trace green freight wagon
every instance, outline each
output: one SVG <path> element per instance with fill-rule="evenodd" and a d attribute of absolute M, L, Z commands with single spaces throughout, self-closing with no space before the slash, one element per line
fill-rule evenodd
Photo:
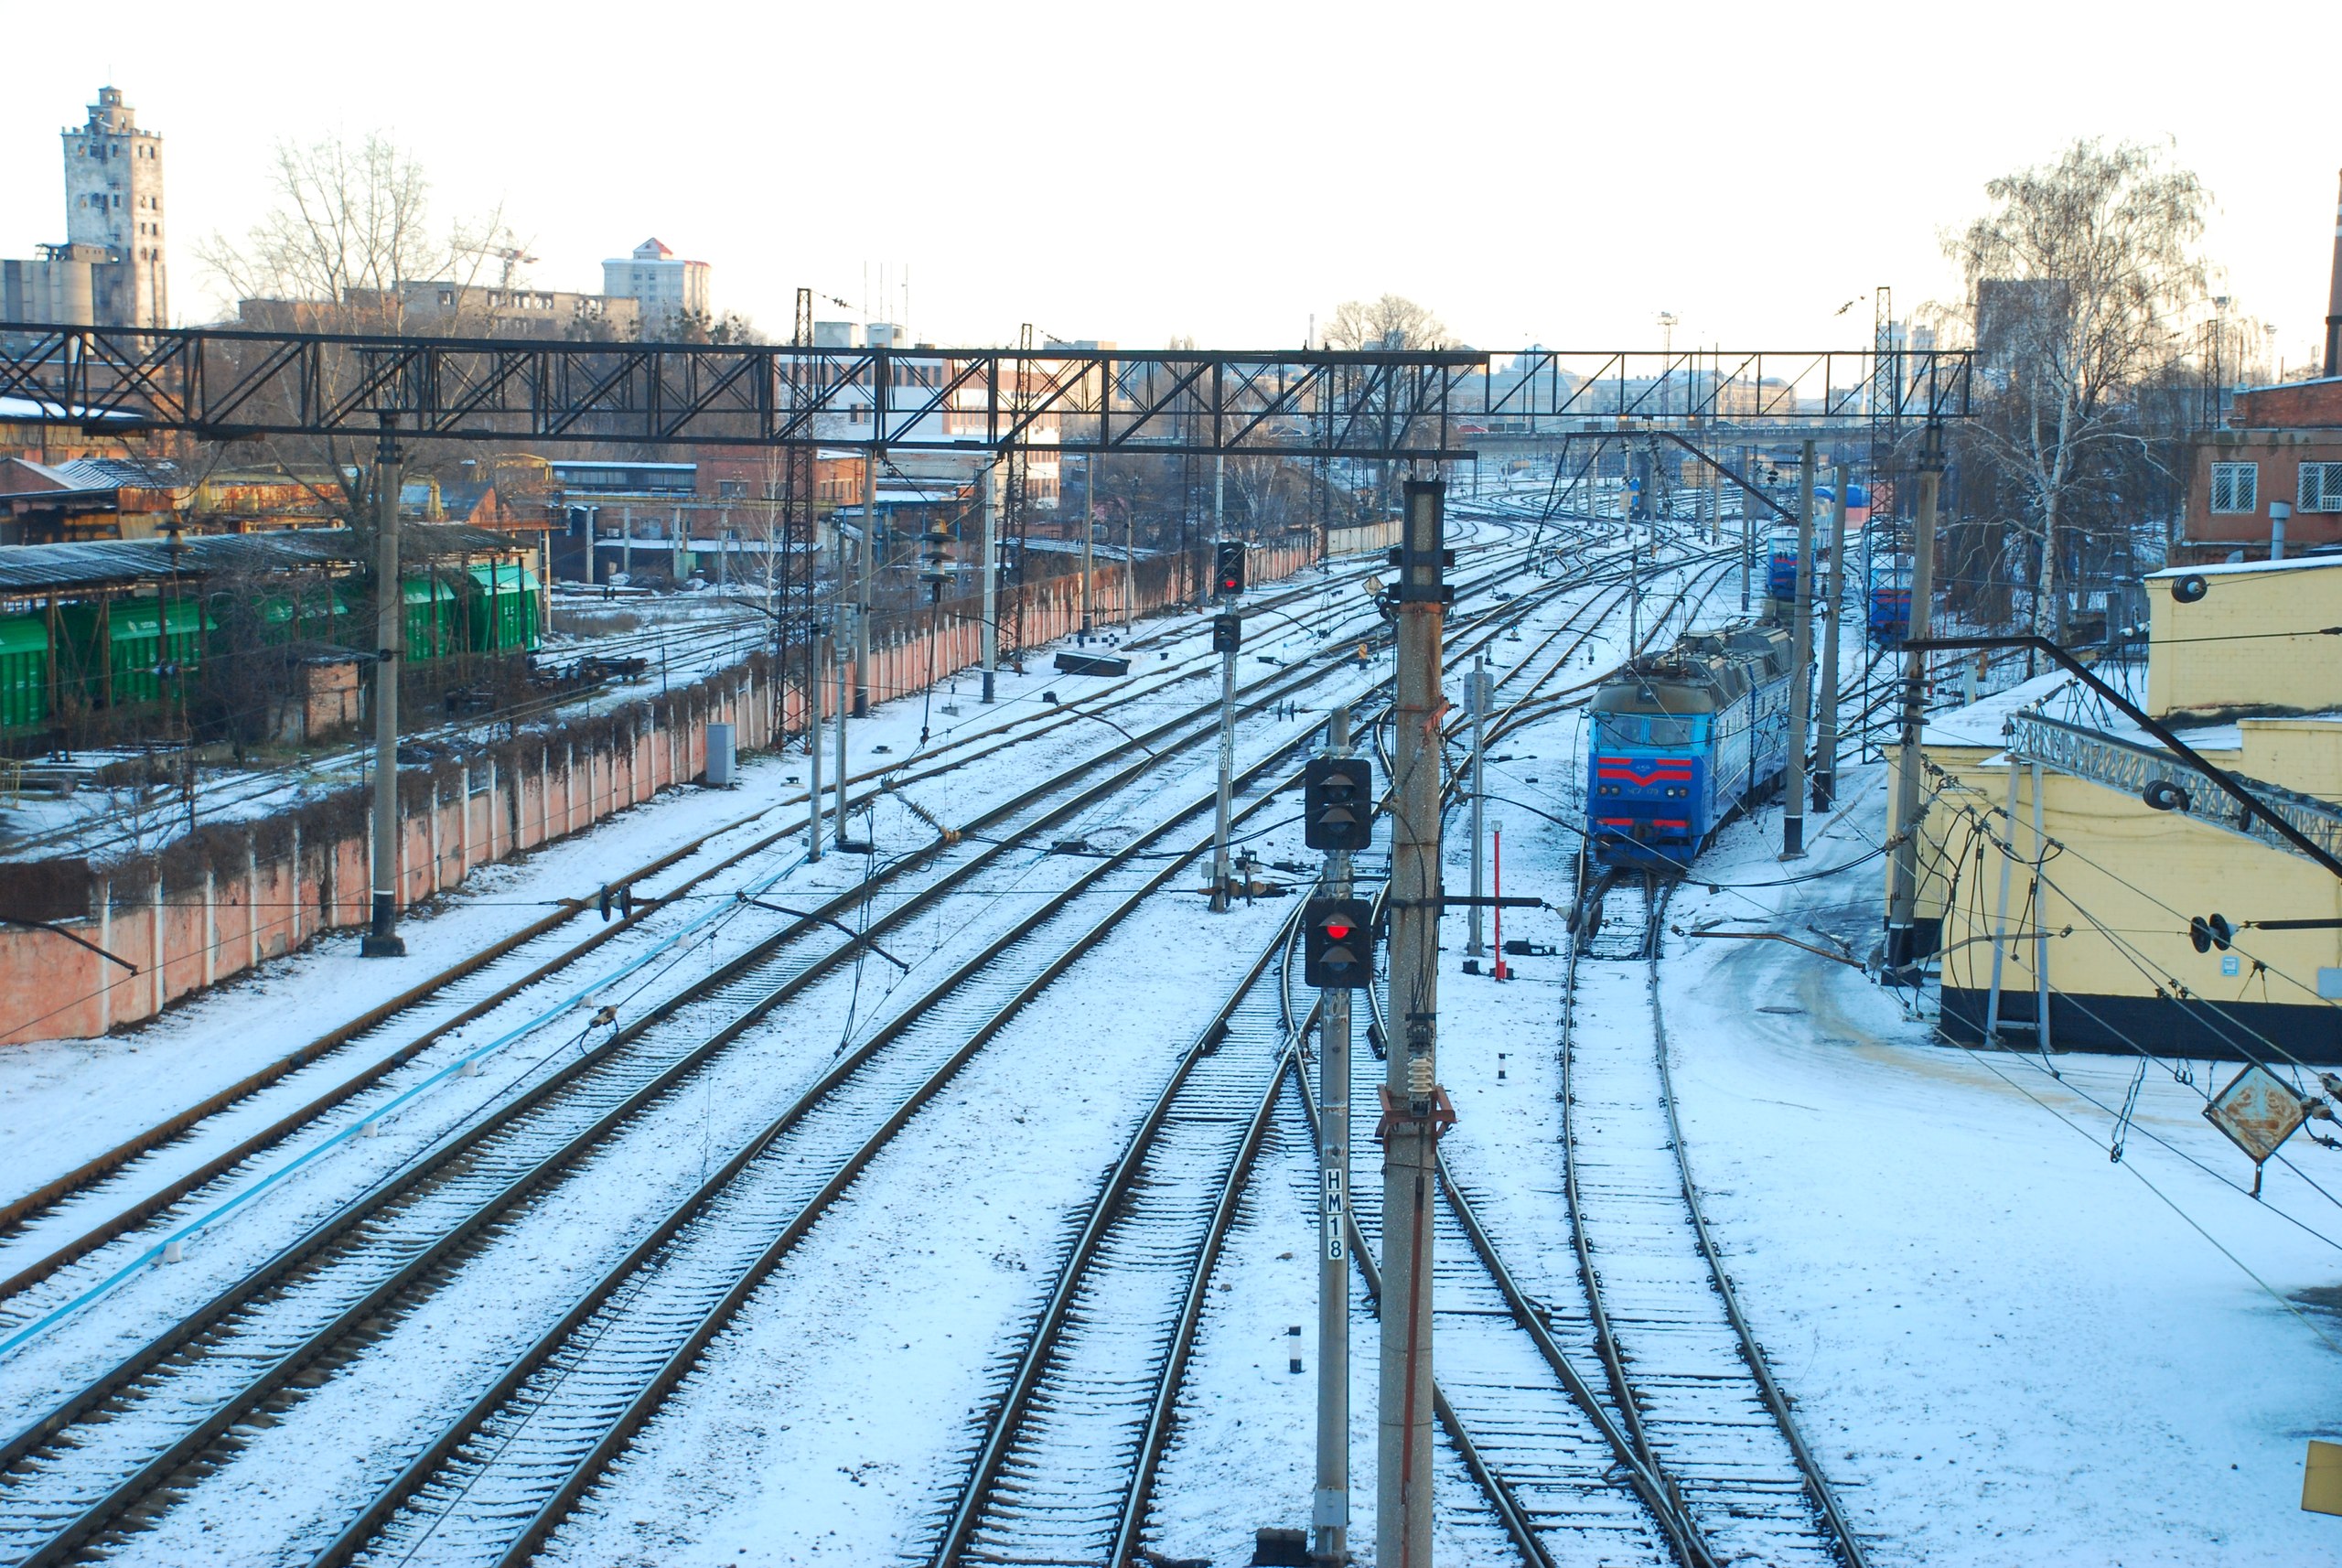
<path fill-rule="evenodd" d="M 120 706 L 158 701 L 179 691 L 177 682 L 199 663 L 210 620 L 191 598 L 177 596 L 167 602 L 155 598 L 126 598 L 63 607 L 59 611 L 66 673 L 84 700 L 93 706 Z"/>
<path fill-rule="evenodd" d="M 538 585 L 532 574 L 521 564 L 494 563 L 470 566 L 468 574 L 479 591 L 467 596 L 471 649 L 504 652 L 533 650 L 541 644 Z"/>
<path fill-rule="evenodd" d="M 45 619 L 36 614 L 0 618 L 0 732 L 14 734 L 37 732 L 45 727 L 48 717 L 48 685 L 49 675 L 48 639 Z"/>

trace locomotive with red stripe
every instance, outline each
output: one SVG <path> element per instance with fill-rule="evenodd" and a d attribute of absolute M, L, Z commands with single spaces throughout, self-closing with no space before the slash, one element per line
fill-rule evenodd
<path fill-rule="evenodd" d="M 1684 870 L 1723 824 L 1778 788 L 1786 768 L 1792 654 L 1788 632 L 1767 623 L 1736 622 L 1716 630 L 1690 632 L 1665 652 L 1640 656 L 1600 684 L 1592 702 L 1593 734 L 1585 796 L 1590 857 L 1598 865 L 1666 873 Z"/>

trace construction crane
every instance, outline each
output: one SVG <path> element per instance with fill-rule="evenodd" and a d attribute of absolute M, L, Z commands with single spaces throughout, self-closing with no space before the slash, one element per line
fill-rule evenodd
<path fill-rule="evenodd" d="M 518 265 L 536 263 L 541 259 L 526 252 L 525 248 L 501 247 L 484 245 L 467 245 L 459 248 L 466 252 L 501 260 L 502 265 L 499 286 L 501 292 L 509 295 L 511 290 L 515 270 Z"/>

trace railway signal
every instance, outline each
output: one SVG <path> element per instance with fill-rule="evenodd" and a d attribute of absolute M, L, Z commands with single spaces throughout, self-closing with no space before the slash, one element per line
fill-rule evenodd
<path fill-rule="evenodd" d="M 1316 850 L 1355 852 L 1370 849 L 1372 839 L 1373 795 L 1371 763 L 1366 758 L 1354 757 L 1322 757 L 1308 761 L 1305 772 L 1305 837 L 1307 846 Z"/>
<path fill-rule="evenodd" d="M 1223 540 L 1215 544 L 1214 596 L 1225 599 L 1241 596 L 1245 588 L 1246 559 L 1247 545 L 1241 541 Z"/>
<path fill-rule="evenodd" d="M 1240 650 L 1241 642 L 1241 617 L 1232 610 L 1214 616 L 1211 625 L 1212 650 L 1217 653 L 1232 654 Z"/>
<path fill-rule="evenodd" d="M 1320 990 L 1358 990 L 1370 984 L 1373 972 L 1373 910 L 1367 899 L 1327 897 L 1309 899 L 1304 913 L 1305 983 Z"/>

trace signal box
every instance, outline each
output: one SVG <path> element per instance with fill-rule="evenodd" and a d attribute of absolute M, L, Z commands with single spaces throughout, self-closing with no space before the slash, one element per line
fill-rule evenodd
<path fill-rule="evenodd" d="M 1371 847 L 1374 807 L 1372 767 L 1367 757 L 1313 757 L 1305 767 L 1305 838 L 1309 848 L 1328 851 L 1361 851 Z"/>
<path fill-rule="evenodd" d="M 1247 547 L 1243 542 L 1231 540 L 1216 542 L 1215 549 L 1214 596 L 1224 598 L 1240 596 L 1245 590 L 1245 569 Z"/>
<path fill-rule="evenodd" d="M 1230 610 L 1214 616 L 1211 626 L 1212 640 L 1211 645 L 1213 652 L 1232 653 L 1240 650 L 1241 639 L 1241 617 Z"/>
<path fill-rule="evenodd" d="M 1304 909 L 1305 944 L 1305 977 L 1307 984 L 1322 989 L 1360 989 L 1371 984 L 1374 959 L 1373 909 L 1370 901 L 1357 898 L 1320 897 L 1310 899 Z"/>

